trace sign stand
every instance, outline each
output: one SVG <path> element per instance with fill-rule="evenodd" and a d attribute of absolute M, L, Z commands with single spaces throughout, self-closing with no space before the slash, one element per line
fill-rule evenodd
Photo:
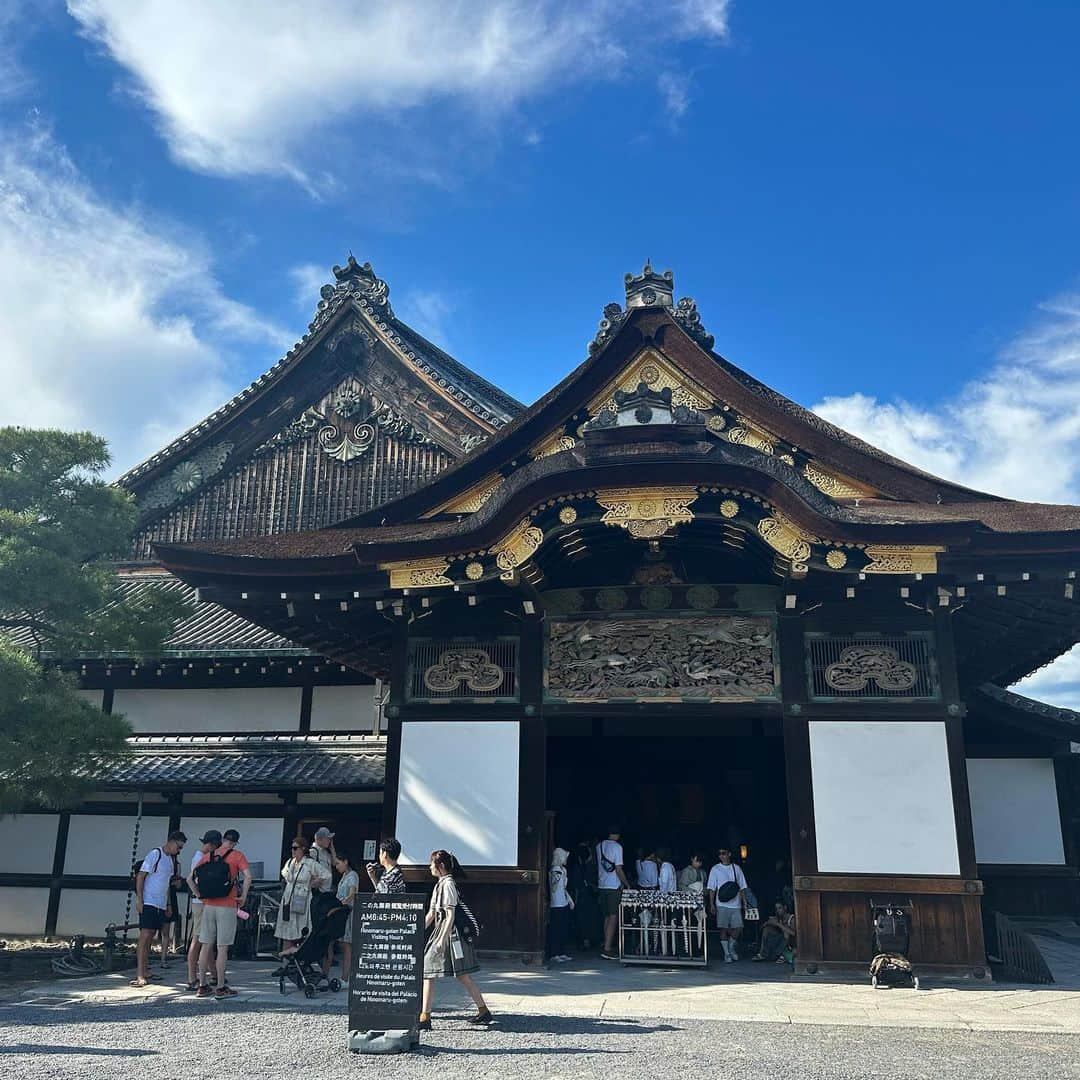
<path fill-rule="evenodd" d="M 422 1001 L 425 899 L 424 894 L 398 893 L 358 897 L 353 911 L 353 955 L 349 983 L 349 1026 L 347 1049 L 363 1053 L 389 1053 L 406 1051 L 419 1042 L 418 1021 Z"/>

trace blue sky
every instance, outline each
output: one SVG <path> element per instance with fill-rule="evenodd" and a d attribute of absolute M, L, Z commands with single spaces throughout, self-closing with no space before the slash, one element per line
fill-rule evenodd
<path fill-rule="evenodd" d="M 0 326 L 4 336 L 2 421 L 96 427 L 113 440 L 118 467 L 135 463 L 263 371 L 304 331 L 330 267 L 351 250 L 388 281 L 396 313 L 527 403 L 581 361 L 605 301 L 621 298 L 621 275 L 648 258 L 675 273 L 678 293 L 694 295 L 722 354 L 793 397 L 924 467 L 1013 497 L 1080 502 L 1080 63 L 1080 6 L 1064 3 L 911 5 L 675 0 L 655 15 L 612 0 L 470 0 L 466 3 L 229 4 L 151 0 L 0 1 Z"/>

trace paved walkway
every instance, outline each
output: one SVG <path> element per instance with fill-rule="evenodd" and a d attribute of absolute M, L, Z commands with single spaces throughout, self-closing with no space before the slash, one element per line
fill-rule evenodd
<path fill-rule="evenodd" d="M 582 961 L 551 969 L 495 968 L 483 970 L 479 979 L 493 1011 L 504 1015 L 588 1018 L 642 1018 L 806 1025 L 943 1029 L 996 1032 L 1051 1032 L 1080 1034 L 1080 946 L 1064 938 L 1039 936 L 1039 942 L 1058 981 L 1051 987 L 949 983 L 923 979 L 923 990 L 873 990 L 866 978 L 796 977 L 774 966 L 742 961 L 706 971 L 623 966 L 603 961 Z M 183 990 L 183 970 L 175 964 L 162 982 L 138 991 L 127 986 L 128 976 L 120 974 L 54 982 L 12 994 L 6 1004 L 62 1011 L 73 1008 L 151 1006 L 158 1015 L 176 1008 L 228 1009 L 234 1003 L 197 1000 Z M 270 974 L 271 964 L 239 962 L 230 974 L 245 1012 L 255 1008 L 344 1012 L 347 995 L 326 993 L 310 1001 L 293 988 L 283 998 Z M 458 984 L 440 985 L 439 1007 L 461 1011 L 468 1003 Z"/>

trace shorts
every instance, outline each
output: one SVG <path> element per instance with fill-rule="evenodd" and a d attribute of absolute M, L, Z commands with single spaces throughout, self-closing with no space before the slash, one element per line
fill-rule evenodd
<path fill-rule="evenodd" d="M 604 918 L 616 916 L 619 914 L 622 888 L 610 889 L 606 889 L 602 888 L 597 890 L 597 896 L 599 907 Z"/>
<path fill-rule="evenodd" d="M 140 930 L 149 930 L 156 931 L 162 928 L 168 920 L 166 914 L 166 910 L 158 907 L 144 904 L 143 910 L 139 915 L 139 926 Z"/>
<path fill-rule="evenodd" d="M 232 903 L 225 905 L 212 905 L 204 902 L 199 933 L 199 941 L 203 944 L 214 944 L 227 947 L 232 945 L 235 939 L 237 927 L 237 907 Z"/>
<path fill-rule="evenodd" d="M 741 907 L 728 907 L 717 905 L 716 912 L 716 921 L 718 929 L 740 929 L 743 925 L 742 912 Z"/>
<path fill-rule="evenodd" d="M 196 904 L 192 903 L 190 911 L 190 924 L 191 940 L 197 940 L 202 920 L 203 903 Z"/>

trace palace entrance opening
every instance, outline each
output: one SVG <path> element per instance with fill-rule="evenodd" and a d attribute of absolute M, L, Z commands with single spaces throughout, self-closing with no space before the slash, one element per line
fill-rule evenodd
<path fill-rule="evenodd" d="M 658 713 L 635 718 L 561 718 L 549 720 L 547 744 L 547 805 L 551 818 L 551 843 L 573 852 L 579 843 L 605 837 L 612 824 L 622 828 L 627 875 L 633 884 L 634 861 L 639 849 L 667 848 L 677 869 L 681 869 L 695 852 L 701 854 L 706 870 L 716 861 L 717 848 L 728 847 L 742 865 L 759 903 L 767 907 L 784 886 L 791 885 L 788 807 L 782 735 L 778 719 L 682 718 Z"/>

